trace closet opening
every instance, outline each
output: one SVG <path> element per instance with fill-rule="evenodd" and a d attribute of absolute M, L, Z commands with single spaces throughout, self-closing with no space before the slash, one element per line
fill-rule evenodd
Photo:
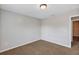
<path fill-rule="evenodd" d="M 72 22 L 72 48 L 74 46 L 75 47 L 79 47 L 79 16 L 75 16 L 77 17 L 73 17 L 71 18 Z"/>

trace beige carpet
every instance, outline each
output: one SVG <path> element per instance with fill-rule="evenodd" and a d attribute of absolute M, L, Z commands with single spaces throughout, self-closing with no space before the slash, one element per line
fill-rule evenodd
<path fill-rule="evenodd" d="M 78 45 L 73 45 L 73 47 L 71 48 L 64 47 L 59 45 L 48 42 L 46 41 L 41 40 L 34 42 L 30 44 L 19 47 L 5 52 L 1 53 L 0 54 L 3 55 L 77 55 L 78 54 L 79 56 L 79 49 Z"/>

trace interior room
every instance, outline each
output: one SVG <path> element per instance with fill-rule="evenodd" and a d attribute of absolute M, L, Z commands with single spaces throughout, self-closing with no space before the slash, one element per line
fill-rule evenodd
<path fill-rule="evenodd" d="M 73 54 L 78 55 L 79 53 L 79 4 L 0 4 L 0 55 L 75 55 Z"/>

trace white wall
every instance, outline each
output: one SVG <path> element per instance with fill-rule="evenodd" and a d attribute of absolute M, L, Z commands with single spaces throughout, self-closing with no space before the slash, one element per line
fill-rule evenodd
<path fill-rule="evenodd" d="M 42 21 L 42 26 L 41 35 L 42 33 L 41 38 L 43 40 L 47 40 L 47 41 L 55 43 L 63 46 L 70 47 L 71 47 L 71 42 L 72 40 L 71 33 L 72 35 L 71 30 L 71 21 L 70 16 L 74 15 L 78 15 L 79 13 L 78 12 L 73 10 L 74 11 L 70 11 L 67 13 L 62 15 L 52 16 L 47 19 L 43 20 Z"/>
<path fill-rule="evenodd" d="M 1 48 L 1 16 L 0 17 L 0 50 Z M 1 11 L 0 14 L 1 15 Z"/>
<path fill-rule="evenodd" d="M 2 39 L 0 39 L 0 45 L 1 43 L 0 50 L 0 51 L 4 51 L 9 49 L 12 48 L 25 44 L 35 41 L 39 40 L 40 38 L 40 20 L 33 18 L 32 18 L 25 16 L 17 14 L 12 12 L 1 10 L 0 11 L 0 16 L 1 18 L 0 19 L 1 23 L 0 23 L 2 27 L 2 29 L 0 26 L 1 30 Z"/>

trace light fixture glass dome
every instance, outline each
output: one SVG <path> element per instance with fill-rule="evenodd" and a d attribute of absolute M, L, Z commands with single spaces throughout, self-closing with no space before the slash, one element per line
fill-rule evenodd
<path fill-rule="evenodd" d="M 43 11 L 44 10 L 47 8 L 47 4 L 41 4 L 40 7 Z"/>

